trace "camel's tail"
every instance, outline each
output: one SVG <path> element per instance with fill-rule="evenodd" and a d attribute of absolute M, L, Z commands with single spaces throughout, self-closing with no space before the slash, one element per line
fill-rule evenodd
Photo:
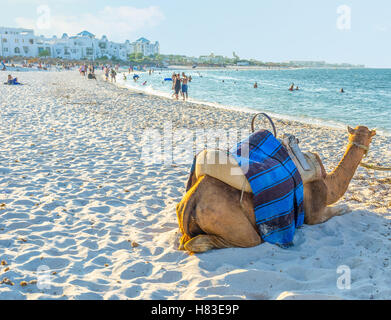
<path fill-rule="evenodd" d="M 196 207 L 196 200 L 195 193 L 199 185 L 203 180 L 206 176 L 201 176 L 198 180 L 189 190 L 186 194 L 182 200 L 177 206 L 176 211 L 180 230 L 182 234 L 182 239 L 181 237 L 180 243 L 179 250 L 184 250 L 184 244 L 191 239 L 195 236 L 191 234 L 190 227 L 190 221 L 191 215 L 194 211 Z"/>

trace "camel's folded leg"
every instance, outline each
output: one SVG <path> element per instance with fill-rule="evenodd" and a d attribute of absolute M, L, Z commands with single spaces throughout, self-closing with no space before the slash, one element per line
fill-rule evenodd
<path fill-rule="evenodd" d="M 340 216 L 350 212 L 351 211 L 348 205 L 339 205 L 337 206 L 329 206 L 325 208 L 321 211 L 316 213 L 312 213 L 310 217 L 306 218 L 306 224 L 313 225 L 320 224 L 325 222 L 336 216 Z"/>
<path fill-rule="evenodd" d="M 188 251 L 196 253 L 201 253 L 206 252 L 212 249 L 218 249 L 229 248 L 233 246 L 230 244 L 222 238 L 217 236 L 211 235 L 199 235 L 184 244 L 184 248 Z"/>

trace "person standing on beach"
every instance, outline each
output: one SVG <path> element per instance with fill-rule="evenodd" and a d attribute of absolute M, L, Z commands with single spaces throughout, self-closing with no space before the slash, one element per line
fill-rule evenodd
<path fill-rule="evenodd" d="M 172 89 L 174 92 L 172 95 L 172 98 L 175 94 L 175 88 L 176 79 L 176 75 L 177 74 L 173 73 L 171 78 L 172 80 Z"/>
<path fill-rule="evenodd" d="M 106 66 L 104 70 L 105 74 L 106 81 L 110 80 L 109 79 L 109 68 Z"/>
<path fill-rule="evenodd" d="M 81 65 L 80 69 L 79 69 L 81 77 L 82 76 L 86 75 L 85 74 L 85 66 L 83 65 Z"/>
<path fill-rule="evenodd" d="M 181 81 L 180 74 L 177 74 L 175 78 L 175 80 L 174 87 L 176 100 L 179 100 L 179 94 L 181 90 Z"/>
<path fill-rule="evenodd" d="M 183 71 L 182 76 L 182 96 L 184 101 L 188 99 L 188 78 Z"/>
<path fill-rule="evenodd" d="M 113 69 L 111 69 L 111 82 L 116 82 L 116 74 L 117 74 L 115 70 Z"/>

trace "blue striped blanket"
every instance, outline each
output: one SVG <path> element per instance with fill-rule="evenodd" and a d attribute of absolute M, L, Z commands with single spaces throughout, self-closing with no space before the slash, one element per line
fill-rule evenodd
<path fill-rule="evenodd" d="M 283 246 L 288 246 L 292 244 L 295 233 L 295 229 L 303 225 L 304 221 L 303 188 L 301 177 L 294 163 L 288 154 L 285 148 L 269 131 L 262 130 L 255 133 L 248 138 L 238 144 L 231 152 L 238 162 L 250 184 L 254 194 L 254 206 L 256 221 L 261 237 L 266 242 Z"/>

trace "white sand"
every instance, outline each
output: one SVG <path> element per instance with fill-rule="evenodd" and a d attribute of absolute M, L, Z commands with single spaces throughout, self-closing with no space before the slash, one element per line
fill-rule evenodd
<path fill-rule="evenodd" d="M 0 299 L 274 299 L 278 298 L 304 299 L 308 298 L 391 299 L 390 255 L 391 251 L 391 175 L 384 173 L 374 174 L 360 167 L 343 202 L 351 206 L 354 212 L 317 226 L 305 226 L 297 231 L 294 247 L 284 250 L 266 243 L 256 248 L 215 250 L 201 255 L 192 255 L 176 250 L 178 235 L 175 207 L 183 195 L 190 165 L 156 166 L 146 166 L 140 159 L 143 128 L 162 128 L 165 121 L 172 121 L 174 128 L 248 128 L 251 118 L 249 114 L 206 107 L 137 94 L 103 82 L 82 79 L 76 71 L 68 72 L 52 72 L 13 73 L 25 86 L 0 86 L 0 260 L 5 260 L 8 265 L 0 265 L 0 281 L 7 277 L 14 285 L 0 284 Z M 283 121 L 275 121 L 280 132 L 294 133 L 301 141 L 302 149 L 318 151 L 329 171 L 339 163 L 347 143 L 347 132 Z M 373 143 L 369 158 L 390 165 L 391 138 L 378 136 Z M 351 267 L 351 290 L 339 290 L 337 268 L 342 265 Z M 21 281 L 42 280 L 42 268 L 47 268 L 51 282 L 48 288 L 31 284 L 20 286 Z M 7 73 L 0 74 L 5 81 Z"/>

